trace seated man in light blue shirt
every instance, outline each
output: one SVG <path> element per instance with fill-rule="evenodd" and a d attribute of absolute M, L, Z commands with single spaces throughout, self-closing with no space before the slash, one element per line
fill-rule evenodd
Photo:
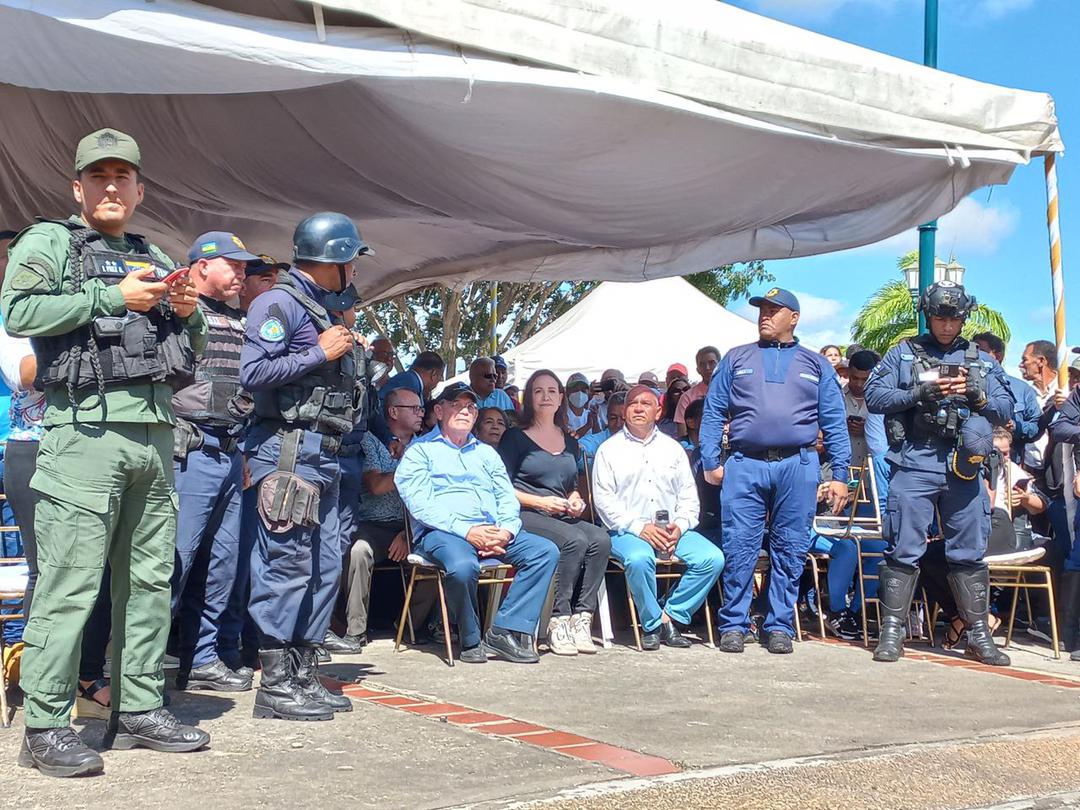
<path fill-rule="evenodd" d="M 584 465 L 586 456 L 590 461 L 590 472 L 591 470 L 591 462 L 595 457 L 600 445 L 612 435 L 622 431 L 624 420 L 625 394 L 621 392 L 615 392 L 607 402 L 607 427 L 600 432 L 587 434 L 579 439 L 578 443 L 581 454 L 578 460 L 579 472 L 584 472 Z"/>
<path fill-rule="evenodd" d="M 477 406 L 481 409 L 491 407 L 496 407 L 505 412 L 516 412 L 512 401 L 506 392 L 495 386 L 499 376 L 493 359 L 489 357 L 479 357 L 473 361 L 469 368 L 470 386 L 477 396 Z"/>
<path fill-rule="evenodd" d="M 457 622 L 461 643 L 460 661 L 481 664 L 491 654 L 515 663 L 533 663 L 539 660 L 532 641 L 559 557 L 559 550 L 553 542 L 522 530 L 519 503 L 501 458 L 494 449 L 477 441 L 471 432 L 478 414 L 476 393 L 461 382 L 446 387 L 435 400 L 434 411 L 439 424 L 433 430 L 408 445 L 393 479 L 414 524 L 414 549 L 437 562 L 443 568 L 445 592 L 452 619 Z M 491 627 L 482 639 L 478 615 L 477 586 L 482 558 L 495 558 L 515 566 L 514 582 Z"/>

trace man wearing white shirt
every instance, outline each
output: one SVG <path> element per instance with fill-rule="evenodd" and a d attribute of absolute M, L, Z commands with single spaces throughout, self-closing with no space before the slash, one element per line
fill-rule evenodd
<path fill-rule="evenodd" d="M 627 393 L 624 428 L 600 445 L 594 461 L 593 493 L 595 509 L 612 537 L 612 554 L 623 565 L 644 632 L 642 648 L 656 651 L 661 642 L 672 647 L 688 647 L 691 643 L 680 634 L 677 624 L 687 625 L 720 576 L 725 560 L 719 548 L 694 530 L 700 513 L 697 489 L 686 453 L 676 441 L 655 429 L 660 407 L 656 391 L 639 383 Z M 662 609 L 656 597 L 656 562 L 659 555 L 668 560 L 674 554 L 687 568 Z"/>

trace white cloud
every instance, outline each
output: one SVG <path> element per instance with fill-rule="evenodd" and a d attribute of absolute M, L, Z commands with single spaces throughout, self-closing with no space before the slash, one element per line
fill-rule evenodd
<path fill-rule="evenodd" d="M 815 295 L 807 292 L 791 289 L 800 302 L 800 320 L 796 332 L 801 342 L 814 350 L 829 344 L 846 345 L 851 342 L 849 329 L 855 315 L 845 311 L 845 304 L 839 300 Z M 734 309 L 737 314 L 756 322 L 757 316 L 757 308 L 750 306 L 747 301 L 743 301 Z"/>
<path fill-rule="evenodd" d="M 947 259 L 954 255 L 962 261 L 967 255 L 991 255 L 997 252 L 1002 242 L 1011 237 L 1016 230 L 1020 217 L 1019 210 L 1008 204 L 997 206 L 989 204 L 984 205 L 968 196 L 957 207 L 939 220 L 936 242 L 937 256 Z M 899 256 L 918 248 L 918 232 L 913 229 L 865 247 L 859 250 Z"/>
<path fill-rule="evenodd" d="M 744 0 L 740 4 L 760 13 L 776 18 L 794 22 L 805 21 L 821 22 L 829 19 L 844 8 L 865 8 L 887 12 L 903 6 L 913 13 L 921 13 L 923 4 L 914 0 Z M 970 16 L 976 20 L 995 20 L 1013 13 L 1023 11 L 1034 5 L 1034 0 L 976 0 L 975 5 L 970 8 Z"/>
<path fill-rule="evenodd" d="M 980 7 L 982 12 L 991 19 L 996 19 L 1012 13 L 1025 10 L 1033 6 L 1034 0 L 982 0 Z"/>

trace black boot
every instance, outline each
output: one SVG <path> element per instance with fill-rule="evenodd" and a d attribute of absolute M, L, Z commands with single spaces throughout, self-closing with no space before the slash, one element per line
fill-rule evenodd
<path fill-rule="evenodd" d="M 263 719 L 270 718 L 310 721 L 333 719 L 333 712 L 328 706 L 310 699 L 295 678 L 293 652 L 283 647 L 260 650 L 259 657 L 261 668 L 260 685 L 255 697 L 253 717 Z"/>
<path fill-rule="evenodd" d="M 187 753 L 206 747 L 210 741 L 210 734 L 195 727 L 182 724 L 165 707 L 141 712 L 113 712 L 108 723 L 102 745 L 107 749 L 118 749 L 125 750 L 140 747 L 162 752 L 175 753 Z"/>
<path fill-rule="evenodd" d="M 353 708 L 351 699 L 343 695 L 330 692 L 321 681 L 318 674 L 318 665 L 316 648 L 312 646 L 293 647 L 291 652 L 295 657 L 295 664 L 296 680 L 304 694 L 311 700 L 320 704 L 335 712 L 351 712 Z"/>
<path fill-rule="evenodd" d="M 1059 624 L 1060 641 L 1065 651 L 1072 652 L 1080 649 L 1080 572 L 1066 571 L 1061 574 L 1060 589 L 1058 596 L 1060 613 Z"/>
<path fill-rule="evenodd" d="M 69 777 L 93 775 L 103 772 L 103 760 L 98 754 L 87 746 L 73 729 L 69 727 L 46 729 L 26 729 L 17 762 L 19 766 L 27 768 L 36 768 L 45 775 L 56 777 Z"/>
<path fill-rule="evenodd" d="M 250 670 L 245 673 L 232 670 L 220 658 L 210 663 L 193 668 L 186 674 L 177 678 L 177 688 L 189 690 L 206 690 L 226 692 L 236 692 L 247 691 L 252 688 L 252 674 Z"/>
<path fill-rule="evenodd" d="M 1008 666 L 1011 662 L 1009 656 L 999 650 L 994 643 L 987 619 L 989 607 L 989 573 L 985 566 L 975 567 L 954 568 L 949 571 L 947 578 L 961 617 L 968 629 L 965 656 L 991 666 Z"/>
<path fill-rule="evenodd" d="M 888 561 L 881 564 L 879 570 L 879 598 L 882 618 L 879 633 L 879 640 L 874 652 L 873 659 L 880 662 L 894 662 L 903 656 L 903 642 L 906 635 L 906 623 L 918 577 L 918 569 Z"/>

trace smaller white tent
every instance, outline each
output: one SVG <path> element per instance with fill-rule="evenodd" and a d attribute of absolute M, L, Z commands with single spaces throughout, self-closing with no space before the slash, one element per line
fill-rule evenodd
<path fill-rule="evenodd" d="M 598 380 L 605 369 L 618 368 L 631 383 L 644 371 L 653 371 L 662 382 L 668 366 L 677 362 L 687 365 L 691 378 L 695 378 L 695 354 L 702 346 L 713 345 L 725 353 L 733 347 L 757 340 L 757 329 L 754 323 L 725 309 L 682 278 L 675 277 L 642 282 L 603 282 L 571 309 L 530 338 L 505 353 L 511 382 L 522 385 L 534 371 L 544 368 L 554 371 L 564 383 L 571 374 L 580 371 L 591 380 Z M 469 380 L 467 372 L 453 379 Z"/>

